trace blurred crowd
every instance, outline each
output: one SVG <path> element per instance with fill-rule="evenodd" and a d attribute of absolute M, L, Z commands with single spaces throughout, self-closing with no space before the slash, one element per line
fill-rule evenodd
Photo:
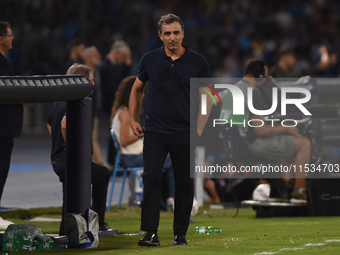
<path fill-rule="evenodd" d="M 12 50 L 6 53 L 17 75 L 36 75 L 63 74 L 70 57 L 70 52 L 67 46 L 77 37 L 86 47 L 96 46 L 104 62 L 110 52 L 112 44 L 118 40 L 124 40 L 131 48 L 131 65 L 129 69 L 129 75 L 136 75 L 140 59 L 144 53 L 163 45 L 157 34 L 157 22 L 161 15 L 172 12 L 181 17 L 185 27 L 184 44 L 206 57 L 210 65 L 213 77 L 242 77 L 245 65 L 252 58 L 262 59 L 271 67 L 270 74 L 274 77 L 286 77 L 290 75 L 297 77 L 304 75 L 334 77 L 339 76 L 340 33 L 338 28 L 340 24 L 340 2 L 333 0 L 313 0 L 309 1 L 297 0 L 278 1 L 270 0 L 152 0 L 10 0 L 1 2 L 0 14 L 1 20 L 9 21 L 15 37 Z M 50 106 L 31 104 L 25 106 L 24 125 L 24 132 L 31 130 L 39 133 L 44 130 L 45 120 L 50 110 Z"/>
<path fill-rule="evenodd" d="M 97 86 L 96 93 L 93 97 L 95 107 L 101 108 L 101 113 L 107 121 L 100 126 L 97 114 L 94 107 L 94 131 L 93 139 L 95 161 L 99 164 L 105 163 L 101 155 L 97 138 L 99 127 L 107 127 L 115 92 L 120 82 L 128 75 L 136 75 L 140 60 L 143 54 L 163 45 L 157 34 L 157 23 L 162 14 L 171 13 L 178 15 L 183 20 L 185 31 L 184 44 L 208 59 L 213 77 L 230 77 L 241 78 L 246 65 L 251 59 L 257 58 L 267 63 L 270 75 L 276 78 L 300 77 L 306 75 L 317 77 L 340 77 L 340 66 L 339 62 L 340 46 L 340 0 L 288 0 L 284 1 L 266 0 L 85 0 L 7 0 L 1 2 L 0 14 L 1 20 L 10 22 L 15 37 L 13 48 L 8 52 L 7 57 L 18 75 L 37 75 L 64 74 L 68 67 L 75 62 L 84 63 L 96 71 Z M 24 123 L 29 123 L 39 134 L 45 126 L 45 117 L 52 107 L 33 104 L 27 104 L 25 110 Z M 110 136 L 107 161 L 113 165 L 112 141 Z M 204 184 L 209 187 L 209 183 Z"/>
<path fill-rule="evenodd" d="M 136 73 L 136 69 L 142 54 L 161 45 L 157 34 L 156 23 L 162 14 L 173 12 L 182 18 L 186 29 L 184 43 L 207 58 L 210 64 L 214 76 L 225 77 L 241 77 L 246 62 L 252 58 L 261 58 L 270 66 L 276 64 L 281 49 L 294 50 L 296 59 L 294 68 L 298 76 L 318 74 L 322 53 L 327 52 L 329 56 L 329 65 L 333 65 L 333 74 L 338 75 L 338 62 L 337 57 L 340 52 L 340 33 L 338 28 L 340 24 L 340 3 L 335 0 L 313 0 L 309 1 L 297 0 L 278 1 L 270 0 L 166 0 L 86 0 L 12 0 L 1 2 L 0 19 L 9 21 L 15 34 L 14 47 L 9 53 L 17 74 L 25 75 L 62 73 L 62 67 L 68 58 L 67 45 L 73 38 L 79 38 L 88 46 L 95 45 L 103 56 L 108 53 L 113 42 L 119 39 L 126 41 L 131 48 L 133 59 L 132 73 Z"/>

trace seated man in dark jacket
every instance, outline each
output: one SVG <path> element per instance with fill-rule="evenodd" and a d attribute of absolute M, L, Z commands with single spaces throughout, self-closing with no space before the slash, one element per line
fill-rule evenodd
<path fill-rule="evenodd" d="M 65 222 L 65 210 L 64 206 L 65 200 L 65 180 L 66 158 L 66 105 L 66 101 L 61 102 L 55 102 L 47 124 L 47 127 L 51 135 L 52 142 L 51 161 L 53 168 L 63 185 L 63 207 L 62 220 L 59 235 L 66 235 Z M 105 215 L 107 191 L 110 174 L 109 170 L 105 167 L 92 162 L 92 172 L 91 176 L 92 190 L 92 209 L 98 214 L 99 220 L 99 231 L 109 230 L 109 226 L 104 221 Z M 79 64 L 74 64 L 68 69 L 67 74 L 82 74 L 94 83 L 93 74 L 92 70 L 87 66 Z"/>

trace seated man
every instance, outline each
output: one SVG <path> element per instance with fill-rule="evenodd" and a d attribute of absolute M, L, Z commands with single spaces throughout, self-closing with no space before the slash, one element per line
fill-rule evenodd
<path fill-rule="evenodd" d="M 51 135 L 52 142 L 51 161 L 53 168 L 62 183 L 63 195 L 63 203 L 62 220 L 59 233 L 61 235 L 66 235 L 65 220 L 65 210 L 64 206 L 65 200 L 65 179 L 66 157 L 66 101 L 61 102 L 55 102 L 47 124 L 47 127 Z M 99 231 L 109 230 L 109 226 L 104 221 L 106 205 L 107 189 L 110 176 L 109 170 L 105 167 L 92 162 L 92 171 L 91 175 L 92 191 L 92 209 L 98 214 L 99 222 Z M 93 73 L 91 69 L 84 65 L 74 64 L 68 69 L 67 74 L 81 74 L 88 78 L 93 84 Z"/>
<path fill-rule="evenodd" d="M 249 126 L 239 127 L 245 134 L 249 143 L 255 151 L 259 153 L 278 157 L 291 158 L 295 158 L 294 164 L 298 166 L 299 165 L 309 164 L 311 151 L 311 145 L 309 139 L 300 135 L 297 127 L 286 127 L 279 125 L 261 125 L 264 117 L 255 115 L 248 109 L 247 104 L 245 104 L 245 113 L 244 117 L 246 120 L 254 119 L 251 123 L 253 127 Z M 264 110 L 264 105 L 263 100 L 259 89 L 264 82 L 264 78 L 268 77 L 268 69 L 263 61 L 255 59 L 249 62 L 246 67 L 243 79 L 234 85 L 241 89 L 244 95 L 247 95 L 247 91 L 249 87 L 254 87 L 252 98 L 254 108 L 258 110 Z M 291 194 L 292 202 L 305 202 L 306 198 L 305 187 L 305 173 L 295 172 L 295 178 L 294 189 Z M 226 109 L 231 106 L 227 104 L 222 106 L 220 118 L 223 119 L 230 114 L 230 109 Z"/>

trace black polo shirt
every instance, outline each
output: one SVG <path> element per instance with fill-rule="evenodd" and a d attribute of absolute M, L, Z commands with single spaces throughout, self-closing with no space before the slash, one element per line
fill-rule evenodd
<path fill-rule="evenodd" d="M 143 83 L 148 81 L 148 99 L 147 116 L 145 121 L 144 132 L 155 132 L 165 134 L 177 134 L 190 131 L 190 78 L 210 77 L 210 71 L 208 62 L 204 57 L 184 46 L 186 51 L 182 57 L 173 61 L 170 57 L 165 54 L 164 46 L 143 55 L 141 60 L 138 72 L 138 77 Z"/>

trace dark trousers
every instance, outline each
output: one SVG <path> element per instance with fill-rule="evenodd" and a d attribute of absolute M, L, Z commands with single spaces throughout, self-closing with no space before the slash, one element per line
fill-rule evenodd
<path fill-rule="evenodd" d="M 0 137 L 0 202 L 2 196 L 3 190 L 5 185 L 9 170 L 11 157 L 12 150 L 14 145 L 14 141 L 13 138 L 4 138 Z"/>
<path fill-rule="evenodd" d="M 92 184 L 92 205 L 91 209 L 95 211 L 98 215 L 99 221 L 99 226 L 102 226 L 104 224 L 106 204 L 107 198 L 107 192 L 110 175 L 109 170 L 105 167 L 92 162 L 91 182 Z M 63 189 L 63 196 L 62 217 L 62 221 L 60 227 L 59 235 L 66 235 L 66 219 L 65 196 L 65 166 L 66 162 L 64 156 L 59 157 L 58 160 L 54 161 L 53 168 L 62 183 Z M 56 162 L 60 161 L 59 164 Z"/>
<path fill-rule="evenodd" d="M 144 186 L 143 203 L 141 217 L 141 230 L 148 231 L 157 232 L 159 224 L 160 212 L 162 170 L 166 156 L 170 152 L 174 172 L 175 182 L 175 204 L 173 230 L 175 235 L 180 234 L 186 235 L 189 224 L 193 200 L 193 192 L 194 188 L 193 181 L 190 177 L 190 138 L 189 134 L 170 135 L 147 132 L 144 137 L 143 157 L 144 165 L 143 180 Z"/>

